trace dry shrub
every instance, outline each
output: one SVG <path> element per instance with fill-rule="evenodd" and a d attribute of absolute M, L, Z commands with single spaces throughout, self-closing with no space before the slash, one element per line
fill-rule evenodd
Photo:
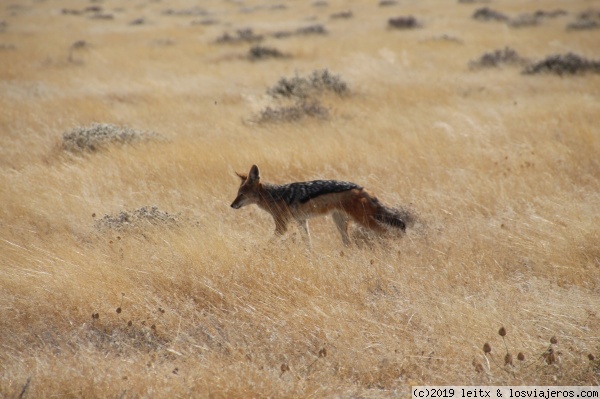
<path fill-rule="evenodd" d="M 487 7 L 485 7 L 476 10 L 471 18 L 478 20 L 485 21 L 506 21 L 510 18 L 504 14 L 494 10 Z"/>
<path fill-rule="evenodd" d="M 290 30 L 278 31 L 272 34 L 273 37 L 279 39 L 288 38 L 294 36 L 299 36 L 322 35 L 327 35 L 328 33 L 327 29 L 323 25 L 319 24 L 314 24 L 312 25 L 304 26 L 292 31 Z"/>
<path fill-rule="evenodd" d="M 156 133 L 139 131 L 132 128 L 105 123 L 94 123 L 86 127 L 77 127 L 62 134 L 62 148 L 67 151 L 73 152 L 92 151 L 96 151 L 108 144 L 130 144 L 161 137 Z"/>
<path fill-rule="evenodd" d="M 251 28 L 247 28 L 238 30 L 232 35 L 226 32 L 221 36 L 216 39 L 216 43 L 221 44 L 235 44 L 253 42 L 259 42 L 263 40 L 265 36 L 255 34 Z"/>
<path fill-rule="evenodd" d="M 267 93 L 274 98 L 296 98 L 304 100 L 310 97 L 318 96 L 326 92 L 330 92 L 342 96 L 349 93 L 349 89 L 347 83 L 342 80 L 339 75 L 332 74 L 326 69 L 321 70 L 316 70 L 306 77 L 296 76 L 289 78 L 281 78 L 277 84 L 267 90 Z"/>
<path fill-rule="evenodd" d="M 349 10 L 347 11 L 345 11 L 332 14 L 330 16 L 331 19 L 349 19 L 353 17 L 353 12 Z"/>
<path fill-rule="evenodd" d="M 568 13 L 560 8 L 555 10 L 551 11 L 538 10 L 533 13 L 526 13 L 518 15 L 517 17 L 511 18 L 507 21 L 507 24 L 512 27 L 522 27 L 533 26 L 537 25 L 544 19 L 550 19 L 555 18 L 566 15 Z"/>
<path fill-rule="evenodd" d="M 326 119 L 329 113 L 328 109 L 322 105 L 319 101 L 315 100 L 309 101 L 299 101 L 292 105 L 274 108 L 268 107 L 261 112 L 258 118 L 258 123 L 277 122 L 291 122 L 300 120 L 307 117 L 313 118 Z"/>
<path fill-rule="evenodd" d="M 588 10 L 578 14 L 575 21 L 568 24 L 567 26 L 567 30 L 587 30 L 600 28 L 600 11 L 592 10 Z"/>
<path fill-rule="evenodd" d="M 497 67 L 504 65 L 511 65 L 522 66 L 527 63 L 527 59 L 519 55 L 517 51 L 509 47 L 506 47 L 502 49 L 497 49 L 492 52 L 483 54 L 479 59 L 470 62 L 469 65 L 471 69 Z"/>
<path fill-rule="evenodd" d="M 414 16 L 399 16 L 401 17 L 390 18 L 388 21 L 388 27 L 396 29 L 412 29 L 420 27 L 421 25 Z"/>
<path fill-rule="evenodd" d="M 592 73 L 600 73 L 600 61 L 590 60 L 573 53 L 569 53 L 565 54 L 551 55 L 540 61 L 530 65 L 522 72 L 525 74 L 536 74 L 545 73 L 561 75 L 573 75 L 591 72 Z"/>
<path fill-rule="evenodd" d="M 173 16 L 207 16 L 211 13 L 200 7 L 195 6 L 195 7 L 179 9 L 166 9 L 161 12 L 162 15 Z"/>
<path fill-rule="evenodd" d="M 328 117 L 329 113 L 328 109 L 320 103 L 319 97 L 327 93 L 332 93 L 338 96 L 346 96 L 349 92 L 348 85 L 337 75 L 332 74 L 326 69 L 313 71 L 310 75 L 303 77 L 297 75 L 291 78 L 281 78 L 277 84 L 267 89 L 267 94 L 276 100 L 292 101 L 292 105 L 279 105 L 275 107 L 268 107 L 261 112 L 257 119 L 258 123 L 273 122 L 293 122 L 308 117 L 313 118 L 324 119 Z"/>
<path fill-rule="evenodd" d="M 105 215 L 95 223 L 95 227 L 100 230 L 110 229 L 115 230 L 123 230 L 141 227 L 151 225 L 174 226 L 178 225 L 179 221 L 179 215 L 174 215 L 164 211 L 162 211 L 156 206 L 149 207 L 145 206 L 131 211 L 121 211 L 116 215 Z"/>
<path fill-rule="evenodd" d="M 257 45 L 258 46 L 254 46 L 249 50 L 248 57 L 251 61 L 255 61 L 269 59 L 274 58 L 276 59 L 287 58 L 291 57 L 289 55 L 282 52 L 275 48 Z"/>

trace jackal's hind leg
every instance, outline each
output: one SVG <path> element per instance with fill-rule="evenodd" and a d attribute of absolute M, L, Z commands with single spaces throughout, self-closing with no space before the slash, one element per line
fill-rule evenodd
<path fill-rule="evenodd" d="M 340 234 L 341 234 L 342 240 L 345 246 L 349 246 L 351 242 L 348 235 L 348 228 L 349 220 L 347 216 L 343 213 L 339 212 L 333 212 L 332 217 Z"/>

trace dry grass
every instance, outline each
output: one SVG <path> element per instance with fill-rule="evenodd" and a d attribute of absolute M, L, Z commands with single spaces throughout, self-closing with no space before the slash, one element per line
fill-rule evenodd
<path fill-rule="evenodd" d="M 595 60 L 600 49 L 597 31 L 566 31 L 567 22 L 590 7 L 587 1 L 502 2 L 492 7 L 509 15 L 562 8 L 569 14 L 521 30 L 470 18 L 480 4 L 460 2 L 440 7 L 436 1 L 399 2 L 392 7 L 332 0 L 317 7 L 310 3 L 204 2 L 201 10 L 188 0 L 133 4 L 104 0 L 96 12 L 75 0 L 28 1 L 0 5 L 0 204 L 0 397 L 398 397 L 414 384 L 507 384 L 598 385 L 600 353 L 600 180 L 599 75 L 523 75 L 518 68 L 470 70 L 468 62 L 493 49 L 511 47 L 530 60 L 570 52 Z M 280 245 L 268 245 L 273 223 L 260 209 L 229 209 L 238 186 L 234 171 L 246 172 L 253 162 L 260 166 L 264 179 L 275 182 L 327 178 L 353 181 L 372 189 L 386 204 L 413 207 L 424 223 L 399 240 L 376 241 L 358 248 L 343 248 L 330 219 L 311 221 L 314 249 L 310 253 L 291 239 Z M 257 124 L 247 122 L 272 102 L 265 91 L 283 77 L 302 75 L 327 68 L 349 84 L 350 96 L 325 95 L 321 100 L 330 111 L 327 119 L 306 118 L 287 123 Z M 109 143 L 93 152 L 72 153 L 61 148 L 62 133 L 94 123 L 114 124 L 167 138 L 116 145 Z M 295 58 L 254 62 L 242 58 L 252 43 L 215 44 L 222 32 L 249 29 L 265 38 L 261 45 L 278 47 Z M 177 215 L 177 223 L 162 223 L 159 217 L 131 228 L 98 228 L 104 216 L 155 208 L 158 215 Z M 389 17 L 414 14 L 424 27 L 403 31 L 386 28 Z M 322 23 L 328 35 L 294 35 L 278 40 L 273 33 Z M 351 19 L 330 19 L 331 14 L 352 11 Z M 212 20 L 211 24 L 194 23 L 199 17 Z M 436 37 L 454 37 L 460 40 L 430 40 Z"/>

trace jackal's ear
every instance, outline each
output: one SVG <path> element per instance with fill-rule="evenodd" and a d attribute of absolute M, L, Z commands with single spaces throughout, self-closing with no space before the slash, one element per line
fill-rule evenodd
<path fill-rule="evenodd" d="M 256 165 L 252 165 L 248 177 L 249 182 L 254 183 L 254 182 L 258 182 L 260 180 L 260 176 L 258 167 Z"/>

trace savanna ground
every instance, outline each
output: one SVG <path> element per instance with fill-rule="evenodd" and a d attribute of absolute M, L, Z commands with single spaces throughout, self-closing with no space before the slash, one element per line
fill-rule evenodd
<path fill-rule="evenodd" d="M 407 397 L 410 385 L 598 385 L 600 378 L 600 76 L 597 72 L 523 74 L 525 66 L 551 55 L 572 53 L 590 60 L 600 58 L 600 29 L 594 29 L 600 6 L 596 1 L 364 1 L 136 1 L 17 0 L 0 2 L 0 397 Z M 313 251 L 292 239 L 269 244 L 274 222 L 256 207 L 230 209 L 239 181 L 233 172 L 246 172 L 253 163 L 260 165 L 263 178 L 276 183 L 323 178 L 353 181 L 372 190 L 384 203 L 413 209 L 420 221 L 404 235 L 345 249 L 330 218 L 312 220 Z M 344 93 L 329 92 L 326 84 L 298 101 L 266 94 L 282 78 L 304 77 L 325 69 L 348 86 Z M 508 48 L 523 58 L 483 67 L 475 65 L 483 54 Z M 478 20 L 473 14 L 484 6 L 510 19 Z M 95 143 L 93 131 L 103 128 L 105 141 Z M 73 145 L 63 133 L 83 134 Z M 566 29 L 579 20 L 583 29 Z"/>

